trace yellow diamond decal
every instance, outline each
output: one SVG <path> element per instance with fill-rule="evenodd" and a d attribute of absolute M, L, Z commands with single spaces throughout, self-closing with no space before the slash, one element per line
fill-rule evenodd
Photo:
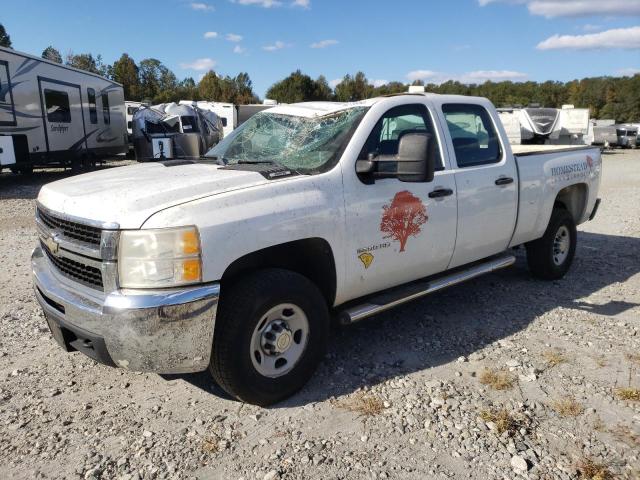
<path fill-rule="evenodd" d="M 368 269 L 373 262 L 374 258 L 374 256 L 370 253 L 366 252 L 361 254 L 358 257 L 361 261 L 366 269 Z"/>

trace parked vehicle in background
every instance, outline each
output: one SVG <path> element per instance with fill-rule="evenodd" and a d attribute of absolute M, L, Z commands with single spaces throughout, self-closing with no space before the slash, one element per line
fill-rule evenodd
<path fill-rule="evenodd" d="M 137 161 L 144 161 L 199 158 L 223 138 L 223 125 L 216 113 L 206 108 L 206 105 L 197 106 L 195 103 L 190 105 L 185 102 L 175 103 L 161 104 L 150 107 L 140 107 L 133 116 L 133 140 L 135 153 Z"/>
<path fill-rule="evenodd" d="M 221 119 L 223 126 L 224 136 L 227 136 L 254 115 L 259 112 L 276 106 L 277 102 L 267 99 L 261 104 L 236 105 L 228 103 L 205 101 L 199 101 L 195 102 L 187 100 L 180 101 L 181 104 L 192 105 L 194 104 L 200 108 L 214 112 Z"/>
<path fill-rule="evenodd" d="M 522 144 L 528 144 L 543 145 L 553 140 L 558 140 L 560 135 L 560 110 L 555 108 L 529 107 L 521 110 L 521 116 L 520 116 L 522 132 Z"/>
<path fill-rule="evenodd" d="M 637 143 L 638 135 L 638 128 L 634 126 L 628 125 L 616 125 L 617 141 L 617 145 L 621 148 L 635 148 Z"/>
<path fill-rule="evenodd" d="M 314 102 L 279 106 L 256 114 L 199 160 L 142 164 L 93 173 L 44 185 L 38 196 L 36 218 L 41 237 L 31 259 L 36 295 L 55 339 L 67 351 L 78 350 L 103 363 L 136 371 L 179 373 L 208 370 L 218 384 L 237 399 L 266 406 L 292 395 L 310 379 L 328 344 L 331 314 L 343 324 L 350 324 L 438 290 L 515 263 L 512 247 L 524 246 L 533 276 L 556 281 L 569 271 L 577 246 L 576 226 L 596 216 L 602 165 L 598 147 L 511 146 L 493 105 L 487 99 L 451 95 L 416 94 L 385 97 L 353 103 Z"/>
<path fill-rule="evenodd" d="M 499 116 L 511 145 L 518 145 L 522 144 L 522 140 L 521 115 L 522 115 L 520 107 L 505 107 L 497 109 Z"/>
<path fill-rule="evenodd" d="M 133 130 L 132 126 L 133 116 L 138 110 L 142 106 L 149 106 L 146 104 L 141 102 L 131 101 L 125 101 L 126 115 L 127 128 L 129 148 L 131 151 L 133 148 Z"/>
<path fill-rule="evenodd" d="M 593 134 L 593 139 L 591 143 L 592 145 L 601 146 L 605 148 L 613 148 L 617 147 L 618 143 L 618 135 L 617 130 L 615 126 L 595 126 L 592 128 Z"/>
<path fill-rule="evenodd" d="M 563 105 L 562 109 L 546 108 L 535 106 L 524 108 L 511 107 L 498 109 L 500 117 L 512 145 L 528 144 L 547 145 L 585 145 L 590 144 L 588 139 L 590 130 L 589 115 L 589 109 L 576 108 L 572 105 Z"/>
<path fill-rule="evenodd" d="M 270 100 L 265 100 L 263 104 L 257 104 L 237 105 L 236 108 L 238 113 L 237 116 L 237 123 L 236 128 L 240 126 L 255 114 L 260 112 L 271 108 L 277 105 L 277 102 Z"/>
<path fill-rule="evenodd" d="M 559 123 L 560 128 L 559 137 L 556 142 L 550 140 L 549 144 L 566 145 L 588 145 L 588 140 L 590 113 L 589 108 L 575 108 L 574 105 L 563 105 L 560 110 Z"/>
<path fill-rule="evenodd" d="M 0 46 L 0 168 L 9 167 L 15 172 L 29 173 L 37 166 L 59 165 L 80 169 L 93 163 L 102 157 L 115 155 L 127 152 L 127 138 L 123 89 L 121 85 L 101 76 L 46 60 Z"/>

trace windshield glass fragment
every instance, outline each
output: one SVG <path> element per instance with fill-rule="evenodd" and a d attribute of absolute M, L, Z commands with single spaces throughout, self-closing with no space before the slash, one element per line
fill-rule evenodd
<path fill-rule="evenodd" d="M 368 109 L 367 107 L 354 107 L 328 115 L 310 118 L 266 112 L 261 112 L 255 115 L 208 152 L 206 156 L 227 164 L 250 163 L 276 163 L 304 174 L 320 173 L 329 170 L 335 165 L 359 123 Z"/>

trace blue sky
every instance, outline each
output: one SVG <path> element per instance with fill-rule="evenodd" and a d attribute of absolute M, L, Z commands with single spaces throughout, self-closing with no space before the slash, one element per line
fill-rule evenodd
<path fill-rule="evenodd" d="M 191 76 L 197 79 L 211 67 L 221 74 L 250 73 L 257 94 L 263 96 L 270 85 L 298 68 L 314 77 L 323 74 L 334 83 L 346 74 L 363 70 L 371 81 L 408 81 L 417 78 L 438 83 L 450 78 L 470 82 L 482 82 L 486 80 L 569 80 L 588 76 L 632 74 L 640 71 L 640 0 L 398 0 L 394 1 L 360 0 L 138 0 L 99 2 L 87 0 L 68 0 L 61 2 L 22 0 L 18 2 L 3 2 L 0 23 L 4 24 L 16 49 L 38 55 L 50 43 L 62 52 L 102 54 L 105 61 L 111 63 L 126 51 L 137 61 L 150 57 L 158 58 L 181 78 Z"/>

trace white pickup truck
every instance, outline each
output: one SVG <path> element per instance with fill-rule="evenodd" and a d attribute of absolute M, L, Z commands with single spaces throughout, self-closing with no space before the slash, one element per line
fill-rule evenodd
<path fill-rule="evenodd" d="M 570 269 L 576 246 L 576 226 L 594 217 L 602 167 L 598 148 L 526 147 L 530 150 L 514 154 L 494 106 L 484 98 L 422 94 L 402 94 L 353 103 L 307 103 L 279 106 L 255 115 L 199 160 L 159 162 L 100 171 L 45 184 L 38 196 L 36 218 L 41 238 L 32 256 L 35 291 L 55 340 L 68 351 L 78 350 L 105 364 L 136 371 L 179 373 L 209 370 L 215 381 L 230 394 L 245 402 L 267 406 L 293 394 L 311 377 L 327 346 L 331 317 L 346 325 L 437 290 L 515 263 L 512 248 L 525 245 L 531 274 L 544 279 L 559 279 Z"/>

